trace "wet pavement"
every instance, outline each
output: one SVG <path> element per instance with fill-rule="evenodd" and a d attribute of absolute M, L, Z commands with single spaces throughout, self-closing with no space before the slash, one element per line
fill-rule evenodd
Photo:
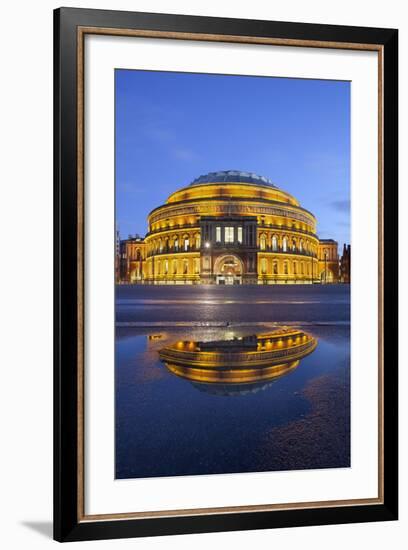
<path fill-rule="evenodd" d="M 328 286 L 254 287 L 150 287 L 122 286 L 117 288 L 116 366 L 116 478 L 126 478 L 322 468 L 348 467 L 350 463 L 350 362 L 349 287 L 341 285 Z M 177 342 L 200 342 L 205 352 L 212 348 L 202 342 L 226 341 L 228 346 L 237 341 L 240 345 L 253 335 L 269 333 L 281 328 L 282 324 L 304 331 L 317 343 L 307 356 L 290 357 L 290 368 L 279 370 L 279 376 L 252 376 L 239 382 L 198 376 L 188 376 L 189 365 L 178 364 L 176 369 L 160 359 L 159 352 Z"/>
<path fill-rule="evenodd" d="M 157 286 L 123 285 L 116 288 L 116 322 L 121 323 L 165 323 L 178 321 L 246 323 L 270 321 L 281 322 L 349 322 L 350 292 L 350 285 L 322 285 L 220 286 L 216 285 L 204 286 Z"/>

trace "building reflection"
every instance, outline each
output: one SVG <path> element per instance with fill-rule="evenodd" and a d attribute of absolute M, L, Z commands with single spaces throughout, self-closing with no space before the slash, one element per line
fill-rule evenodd
<path fill-rule="evenodd" d="M 161 349 L 159 353 L 160 358 L 170 372 L 190 382 L 199 390 L 218 395 L 239 395 L 257 392 L 269 386 L 277 379 L 287 374 L 297 368 L 301 359 L 313 352 L 317 345 L 317 340 L 311 335 L 299 329 L 290 327 L 282 327 L 269 333 L 240 337 L 235 337 L 232 332 L 226 339 L 211 341 L 185 341 L 181 340 Z"/>

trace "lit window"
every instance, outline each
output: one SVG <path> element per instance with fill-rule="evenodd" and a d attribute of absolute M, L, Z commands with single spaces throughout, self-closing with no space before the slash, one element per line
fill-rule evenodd
<path fill-rule="evenodd" d="M 199 258 L 195 258 L 194 263 L 195 269 L 195 273 L 198 274 L 200 270 L 199 268 L 200 264 L 200 262 Z"/>
<path fill-rule="evenodd" d="M 287 250 L 287 237 L 284 237 L 282 242 L 282 246 L 283 252 L 286 252 Z"/>
<path fill-rule="evenodd" d="M 201 244 L 200 235 L 196 235 L 196 245 L 195 243 L 196 249 L 199 249 Z"/>
<path fill-rule="evenodd" d="M 233 243 L 234 241 L 234 227 L 225 227 L 224 232 L 225 238 L 225 242 L 228 243 Z"/>
<path fill-rule="evenodd" d="M 278 245 L 277 241 L 277 237 L 274 235 L 272 238 L 272 249 L 273 251 L 277 251 Z"/>
<path fill-rule="evenodd" d="M 261 235 L 260 240 L 260 248 L 261 250 L 265 250 L 266 246 L 266 237 L 263 233 L 263 235 Z"/>
<path fill-rule="evenodd" d="M 267 263 L 265 258 L 262 258 L 261 263 L 261 268 L 262 274 L 266 274 L 267 267 Z"/>
<path fill-rule="evenodd" d="M 177 251 L 178 251 L 179 245 L 177 237 L 174 241 L 174 250 Z"/>
<path fill-rule="evenodd" d="M 184 240 L 184 250 L 187 251 L 189 246 L 189 240 L 190 239 L 186 238 Z"/>
<path fill-rule="evenodd" d="M 221 227 L 216 227 L 216 242 L 219 243 L 221 242 Z"/>
<path fill-rule="evenodd" d="M 242 244 L 242 239 L 243 235 L 242 228 L 240 225 L 237 229 L 237 240 L 239 244 Z"/>

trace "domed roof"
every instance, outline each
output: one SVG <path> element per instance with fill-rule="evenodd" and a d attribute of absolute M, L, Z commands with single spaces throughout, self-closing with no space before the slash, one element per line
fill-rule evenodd
<path fill-rule="evenodd" d="M 205 175 L 201 175 L 192 182 L 189 186 L 194 186 L 211 183 L 242 183 L 272 187 L 277 189 L 277 186 L 273 184 L 271 180 L 263 176 L 261 176 L 251 172 L 240 171 L 236 170 L 223 171 L 211 172 Z"/>

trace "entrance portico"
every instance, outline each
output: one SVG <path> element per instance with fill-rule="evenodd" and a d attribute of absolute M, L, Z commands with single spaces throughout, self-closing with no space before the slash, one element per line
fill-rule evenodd
<path fill-rule="evenodd" d="M 237 256 L 232 254 L 228 254 L 220 257 L 216 259 L 214 267 L 214 273 L 216 281 L 216 284 L 234 285 L 238 284 L 242 284 L 243 266 L 242 260 Z"/>

